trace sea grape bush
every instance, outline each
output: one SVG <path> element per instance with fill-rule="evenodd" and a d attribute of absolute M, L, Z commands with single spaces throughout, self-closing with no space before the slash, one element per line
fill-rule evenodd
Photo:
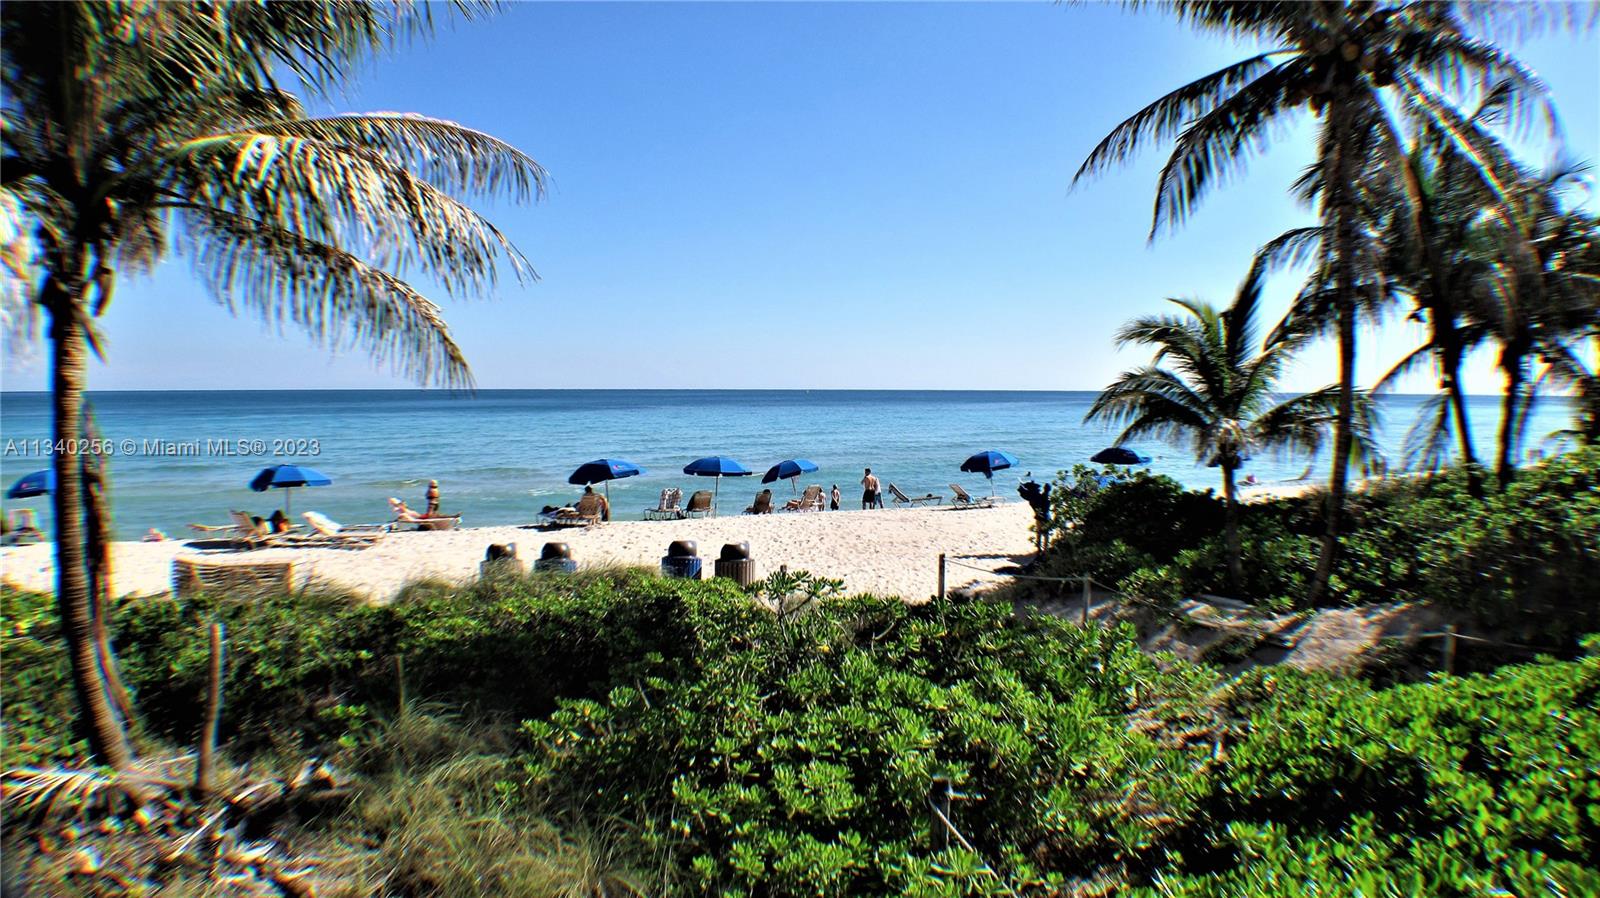
<path fill-rule="evenodd" d="M 798 578 L 764 587 L 819 596 L 786 616 L 728 583 L 671 581 L 625 570 L 581 577 L 502 578 L 466 587 L 420 586 L 386 608 L 306 593 L 233 602 L 209 597 L 119 603 L 115 642 L 145 718 L 145 739 L 192 746 L 206 621 L 226 620 L 232 657 L 224 722 L 232 757 L 288 751 L 354 759 L 426 754 L 435 738 L 413 731 L 401 752 L 393 719 L 401 690 L 482 737 L 445 739 L 439 752 L 487 754 L 495 800 L 478 812 L 562 820 L 576 832 L 623 832 L 636 857 L 663 866 L 656 891 L 674 895 L 1239 895 L 1310 889 L 1329 895 L 1595 894 L 1600 883 L 1600 638 L 1587 656 L 1379 690 L 1355 679 L 1269 668 L 1230 678 L 1214 668 L 1141 653 L 1132 632 L 1015 615 L 1007 605 L 970 601 L 910 605 L 891 599 L 834 596 L 826 581 Z M 60 729 L 62 697 L 70 693 L 50 598 L 0 590 L 7 683 L 3 740 L 8 765 L 80 758 L 84 747 Z M 952 834 L 929 811 L 930 791 L 939 777 L 950 781 Z M 386 773 L 386 795 L 406 787 Z"/>
<path fill-rule="evenodd" d="M 1513 638 L 1545 645 L 1600 628 L 1600 609 L 1590 600 L 1600 569 L 1600 448 L 1591 447 L 1555 457 L 1522 471 L 1507 490 L 1473 498 L 1464 472 L 1455 469 L 1429 478 L 1399 478 L 1353 493 L 1331 595 L 1345 604 L 1428 600 L 1469 612 Z M 1306 594 L 1322 523 L 1318 495 L 1248 504 L 1240 511 L 1245 580 L 1235 588 L 1228 583 L 1219 502 L 1211 494 L 1188 491 L 1171 479 L 1140 472 L 1100 488 L 1095 470 L 1081 466 L 1058 481 L 1051 569 L 1061 573 L 1085 573 L 1133 592 L 1163 592 L 1151 580 L 1167 581 L 1166 593 L 1218 592 L 1270 605 L 1290 606 Z"/>

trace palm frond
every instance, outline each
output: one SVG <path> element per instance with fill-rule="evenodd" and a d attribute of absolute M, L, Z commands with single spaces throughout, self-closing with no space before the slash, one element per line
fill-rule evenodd
<path fill-rule="evenodd" d="M 1163 226 L 1174 228 L 1182 224 L 1211 187 L 1241 171 L 1250 157 L 1266 148 L 1271 131 L 1281 118 L 1297 108 L 1295 95 L 1312 72 L 1304 60 L 1292 57 L 1254 80 L 1183 127 L 1170 158 L 1160 173 L 1150 235 L 1152 239 Z"/>
<path fill-rule="evenodd" d="M 233 312 L 245 307 L 272 324 L 289 320 L 320 344 L 334 347 L 347 342 L 365 349 L 379 364 L 389 364 L 408 377 L 449 387 L 471 387 L 471 373 L 463 352 L 455 342 L 437 306 L 404 281 L 336 247 L 310 240 L 288 230 L 211 209 L 196 207 L 184 211 L 193 236 L 191 253 L 196 271 L 219 301 Z"/>
<path fill-rule="evenodd" d="M 364 148 L 382 156 L 388 163 L 414 173 L 441 190 L 453 193 L 499 193 L 503 190 L 519 201 L 543 197 L 549 176 L 536 161 L 509 144 L 487 134 L 447 121 L 413 114 L 382 112 L 318 118 L 270 121 L 254 126 L 259 133 L 310 138 L 321 143 Z"/>
<path fill-rule="evenodd" d="M 1125 161 L 1145 144 L 1166 140 L 1192 119 L 1210 110 L 1272 66 L 1270 59 L 1273 53 L 1263 53 L 1235 63 L 1168 93 L 1118 125 L 1094 148 L 1073 177 L 1073 186 L 1084 178 L 1101 173 L 1112 166 Z"/>
<path fill-rule="evenodd" d="M 1405 457 L 1404 464 L 1408 469 L 1437 470 L 1447 462 L 1450 456 L 1452 444 L 1455 437 L 1449 395 L 1442 392 L 1428 397 L 1419 409 L 1417 419 L 1408 430 L 1404 444 Z"/>
<path fill-rule="evenodd" d="M 371 258 L 375 264 L 403 277 L 414 267 L 431 275 L 450 293 L 458 295 L 477 291 L 496 282 L 499 264 L 506 263 L 520 280 L 535 276 L 522 253 L 483 216 L 431 184 L 370 151 L 305 138 L 241 130 L 186 141 L 165 154 L 171 188 L 194 203 L 293 232 L 315 241 Z"/>

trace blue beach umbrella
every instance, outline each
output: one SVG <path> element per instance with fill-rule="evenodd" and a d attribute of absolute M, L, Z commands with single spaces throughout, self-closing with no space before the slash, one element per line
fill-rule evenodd
<path fill-rule="evenodd" d="M 55 475 L 53 470 L 47 469 L 28 474 L 17 480 L 6 493 L 6 497 L 12 499 L 31 498 L 43 495 L 52 494 L 55 488 Z"/>
<path fill-rule="evenodd" d="M 993 472 L 1012 467 L 1017 464 L 1016 458 L 1007 453 L 996 450 L 986 450 L 971 456 L 964 461 L 960 467 L 961 471 L 967 473 L 981 473 L 991 481 L 991 495 L 994 495 L 993 481 Z"/>
<path fill-rule="evenodd" d="M 282 464 L 264 468 L 250 481 L 249 486 L 253 491 L 264 492 L 270 489 L 285 489 L 285 515 L 289 515 L 290 503 L 290 490 L 297 487 L 306 487 L 327 486 L 332 484 L 332 479 L 313 469 L 291 464 Z"/>
<path fill-rule="evenodd" d="M 1124 447 L 1117 446 L 1104 449 L 1090 457 L 1091 462 L 1102 464 L 1125 465 L 1138 465 L 1147 464 L 1151 461 L 1150 457 L 1141 455 Z"/>
<path fill-rule="evenodd" d="M 18 479 L 5 494 L 6 498 L 13 499 L 26 499 L 46 495 L 53 494 L 56 484 L 54 470 L 47 469 L 30 473 Z"/>
<path fill-rule="evenodd" d="M 789 459 L 778 463 L 769 469 L 763 477 L 761 483 L 766 484 L 773 483 L 780 479 L 790 479 L 792 491 L 794 490 L 794 482 L 800 474 L 818 471 L 818 465 L 806 459 Z"/>
<path fill-rule="evenodd" d="M 714 497 L 719 494 L 720 480 L 721 476 L 751 476 L 753 472 L 745 468 L 735 460 L 722 456 L 701 457 L 682 468 L 686 475 L 715 477 Z"/>
<path fill-rule="evenodd" d="M 644 470 L 632 462 L 610 459 L 598 459 L 581 465 L 569 476 L 568 483 L 576 485 L 591 485 L 595 483 L 605 483 L 607 498 L 609 498 L 608 481 L 644 474 Z"/>

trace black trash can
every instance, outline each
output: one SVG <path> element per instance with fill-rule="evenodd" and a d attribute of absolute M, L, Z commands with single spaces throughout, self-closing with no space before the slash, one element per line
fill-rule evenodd
<path fill-rule="evenodd" d="M 480 564 L 480 577 L 512 575 L 520 576 L 526 571 L 518 555 L 516 543 L 508 544 L 491 544 L 486 551 L 485 558 Z"/>
<path fill-rule="evenodd" d="M 571 573 L 576 571 L 576 563 L 571 556 L 571 551 L 567 543 L 555 542 L 548 542 L 543 545 L 540 558 L 535 562 L 535 570 Z"/>
<path fill-rule="evenodd" d="M 749 587 L 756 579 L 755 564 L 751 556 L 748 542 L 724 544 L 719 557 L 714 564 L 714 576 L 731 579 L 743 587 Z"/>
<path fill-rule="evenodd" d="M 665 577 L 700 580 L 702 575 L 702 561 L 697 555 L 697 546 L 694 541 L 680 540 L 670 544 L 666 555 L 661 562 L 661 572 Z"/>

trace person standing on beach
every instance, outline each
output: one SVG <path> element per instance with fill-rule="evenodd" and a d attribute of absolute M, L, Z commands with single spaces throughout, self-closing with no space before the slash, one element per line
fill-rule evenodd
<path fill-rule="evenodd" d="M 425 496 L 426 500 L 426 507 L 425 516 L 433 516 L 438 514 L 440 505 L 440 495 L 439 484 L 437 480 L 430 480 Z"/>
<path fill-rule="evenodd" d="M 833 484 L 830 496 L 831 502 L 831 510 L 836 511 L 840 510 L 842 495 L 838 485 Z"/>
<path fill-rule="evenodd" d="M 862 503 L 863 510 L 871 509 L 882 503 L 879 497 L 879 480 L 872 472 L 872 468 L 866 468 L 861 483 L 864 489 Z"/>

